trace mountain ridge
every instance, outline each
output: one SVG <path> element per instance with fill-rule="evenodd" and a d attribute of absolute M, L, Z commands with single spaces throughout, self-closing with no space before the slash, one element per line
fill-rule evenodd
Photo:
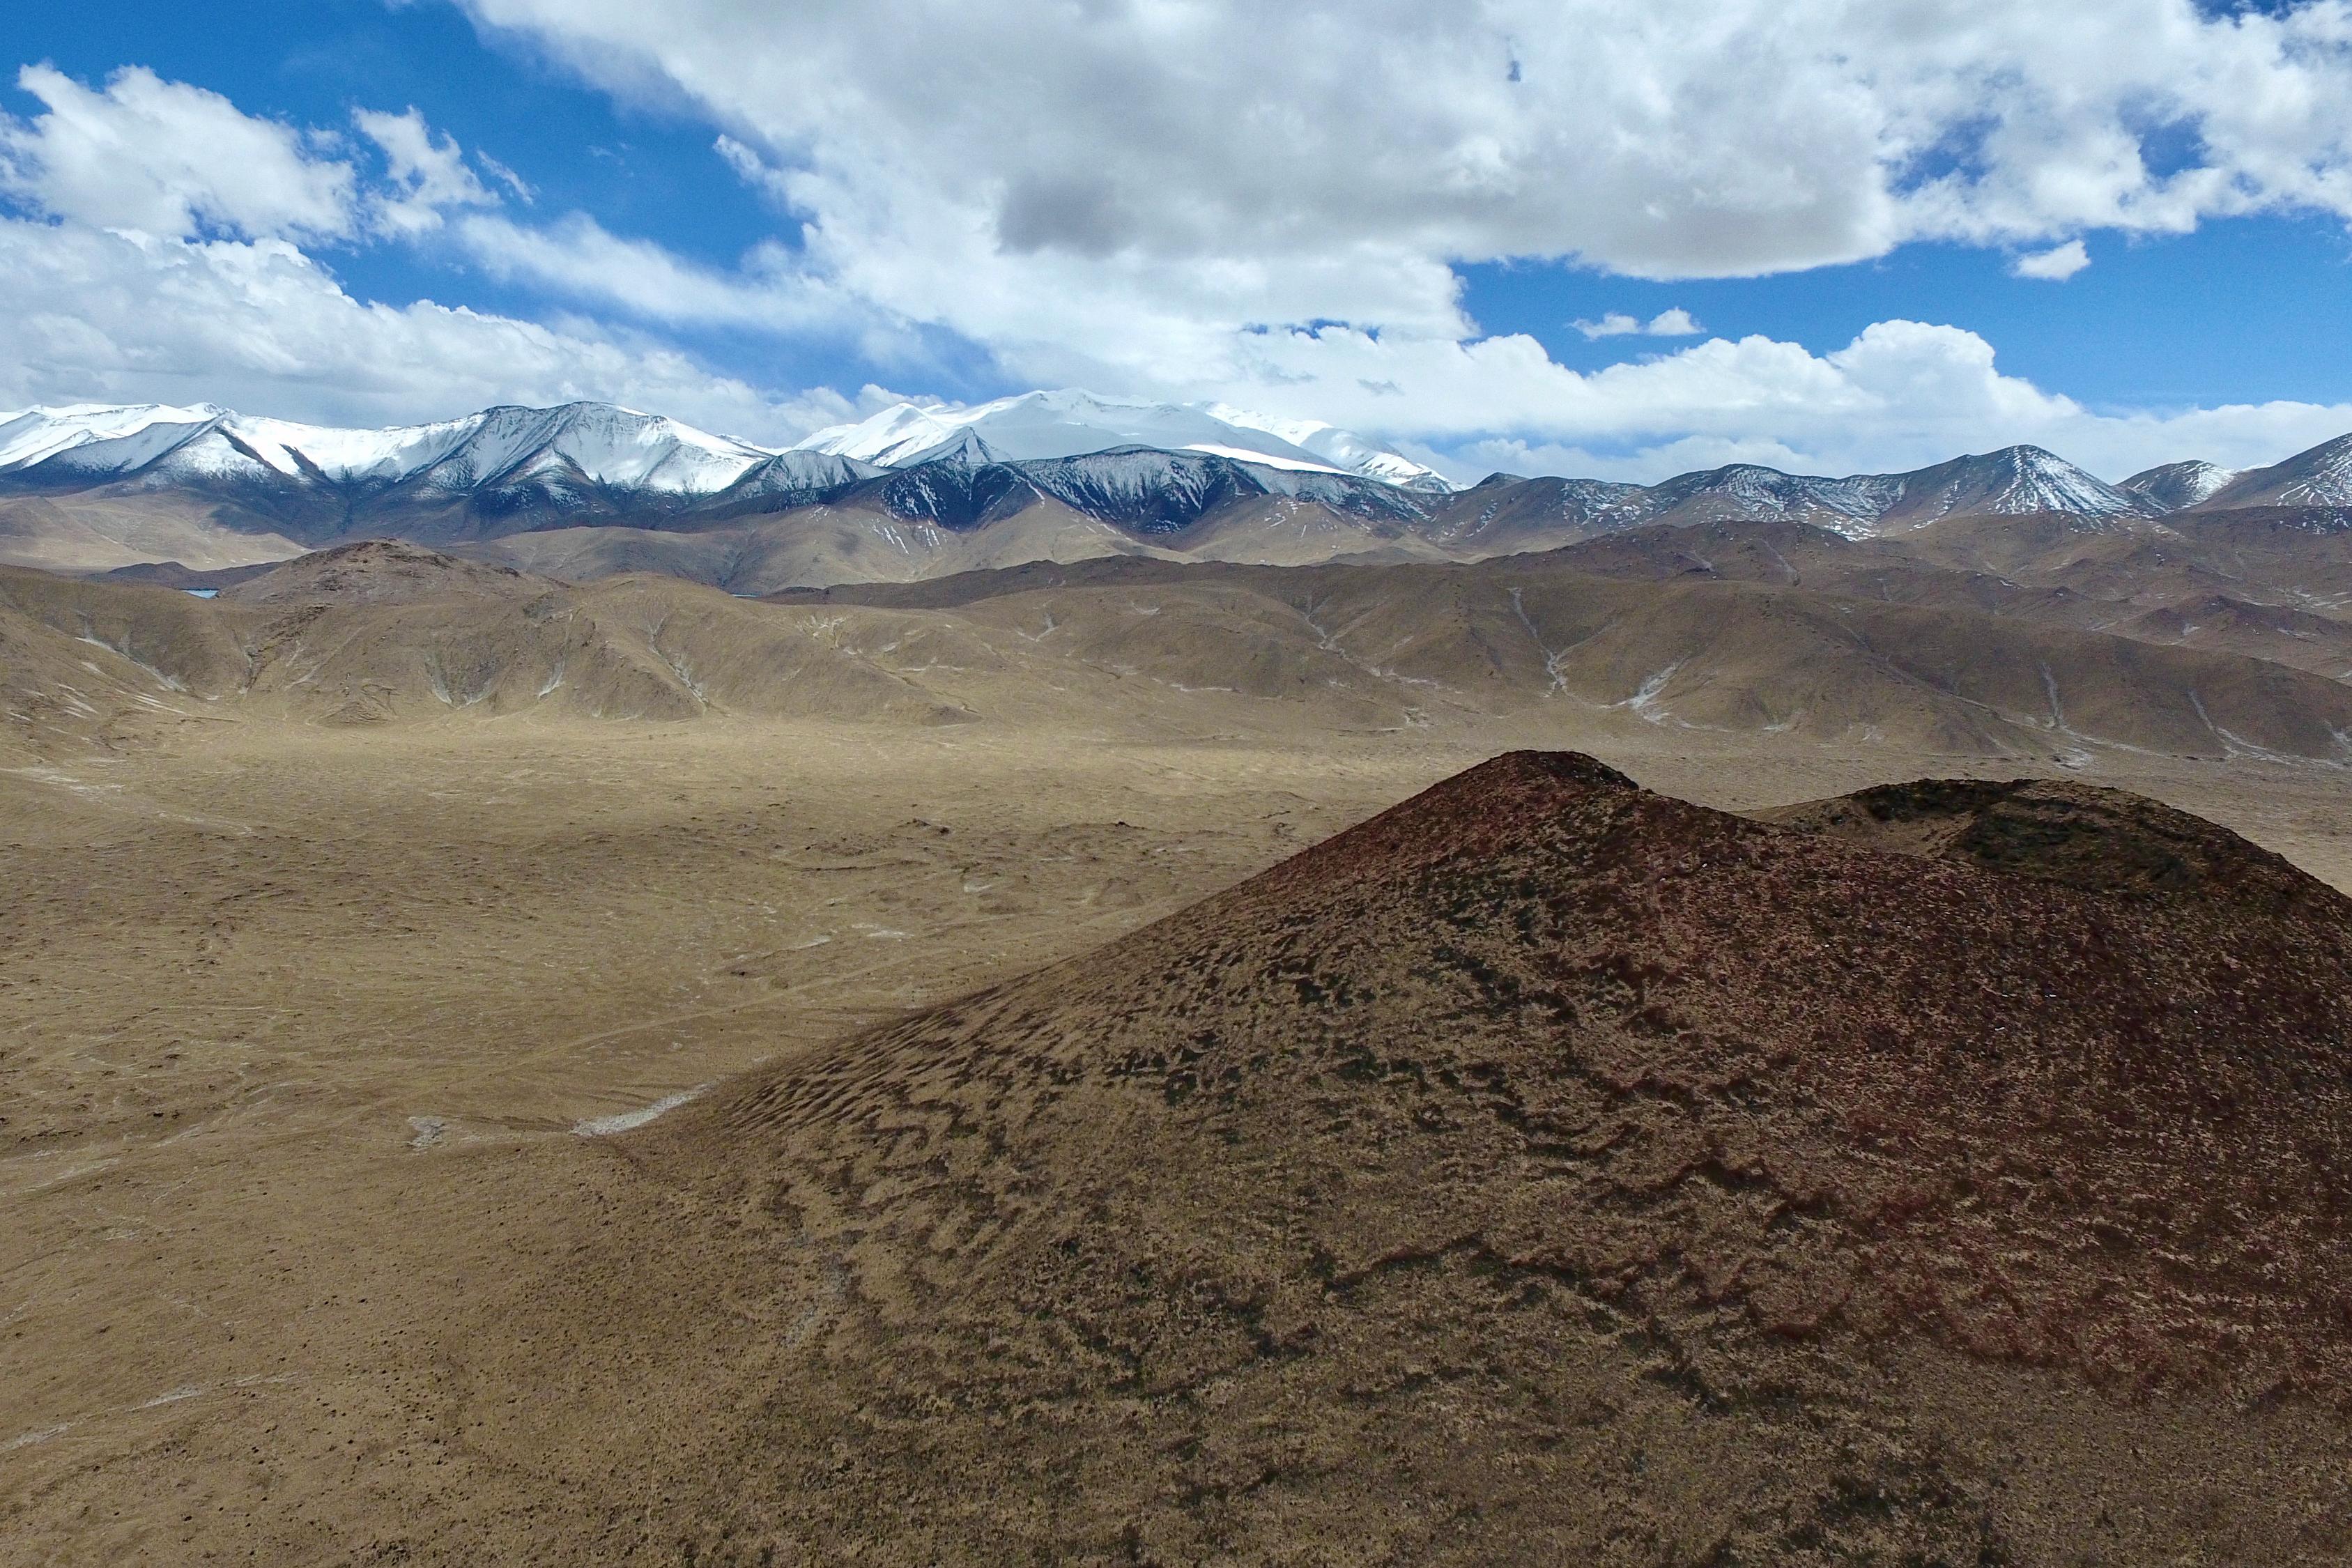
<path fill-rule="evenodd" d="M 2352 504 L 2352 433 L 2331 439 L 2268 467 L 2243 471 L 2197 505 L 2199 510 L 2216 510 L 2263 505 L 2331 507 Z"/>
<path fill-rule="evenodd" d="M 847 457 L 886 467 L 905 468 L 955 456 L 980 462 L 1034 461 L 1140 447 L 1165 451 L 1194 451 L 1281 469 L 1349 474 L 1441 495 L 1454 488 L 1433 470 L 1361 437 L 1317 421 L 1282 420 L 1220 404 L 1202 406 L 1113 400 L 1076 390 L 1034 391 L 957 410 L 902 401 L 859 422 L 826 427 L 805 437 L 793 448 Z"/>
<path fill-rule="evenodd" d="M 1856 539 L 1907 536 L 1953 517 L 2064 517 L 2076 532 L 2210 530 L 2213 517 L 2259 509 L 2352 507 L 2352 436 L 2243 474 L 2193 461 L 2160 466 L 2112 486 L 2040 447 L 2014 446 L 1904 472 L 1818 477 L 1738 463 L 1650 484 L 1500 474 L 1455 490 L 1401 456 L 1318 422 L 1042 392 L 952 412 L 902 405 L 776 451 L 614 405 L 499 407 L 434 424 L 352 432 L 246 416 L 214 405 L 79 405 L 0 416 L 0 559 L 47 568 L 100 571 L 176 559 L 222 568 L 364 537 L 394 537 L 438 546 L 498 544 L 512 565 L 591 574 L 675 561 L 687 574 L 723 582 L 703 557 L 768 561 L 750 580 L 752 591 L 1053 558 L 1171 550 L 1229 560 L 1469 559 L 1547 549 L 1646 526 L 1792 521 Z M 986 532 L 985 550 L 950 546 Z"/>
<path fill-rule="evenodd" d="M 119 679 L 121 700 L 217 703 L 332 723 L 531 712 L 687 718 L 705 712 L 817 711 L 848 719 L 868 702 L 938 715 L 1027 712 L 1039 701 L 1225 730 L 1328 724 L 1350 732 L 1598 721 L 1690 744 L 1743 733 L 2079 763 L 2110 744 L 2146 753 L 2342 764 L 2352 756 L 2352 689 L 2331 668 L 2297 668 L 2262 655 L 2305 644 L 2294 626 L 2197 640 L 2149 626 L 2101 632 L 2112 612 L 2067 620 L 1969 593 L 1858 598 L 1826 558 L 1801 552 L 1790 524 L 1784 545 L 1822 588 L 1679 572 L 1599 571 L 1576 550 L 1480 562 L 1279 566 L 1106 559 L 751 600 L 651 572 L 574 583 L 388 541 L 343 545 L 258 573 L 192 582 L 89 580 L 0 568 L 0 687 L 27 671 L 56 673 L 7 689 L 10 716 L 80 730 L 106 711 L 97 681 Z M 89 672 L 94 642 L 134 662 Z M 1833 553 L 1868 551 L 1817 531 Z M 192 637 L 221 655 L 183 658 Z"/>

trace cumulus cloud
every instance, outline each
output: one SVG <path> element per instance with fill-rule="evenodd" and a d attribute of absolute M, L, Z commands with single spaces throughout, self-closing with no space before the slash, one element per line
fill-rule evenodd
<path fill-rule="evenodd" d="M 446 210 L 499 205 L 452 137 L 433 132 L 415 107 L 398 114 L 363 109 L 353 111 L 353 125 L 384 161 L 380 177 L 368 177 L 349 158 L 344 138 L 247 114 L 218 94 L 131 67 L 115 72 L 100 91 L 44 65 L 21 69 L 18 85 L 46 107 L 27 121 L 0 113 L 0 193 L 24 207 L 68 222 L 174 238 L 215 237 L 352 240 L 366 229 L 412 238 L 442 227 Z M 509 171 L 501 173 L 519 192 L 527 191 Z"/>
<path fill-rule="evenodd" d="M 1597 321 L 1579 319 L 1570 323 L 1588 340 L 1635 334 L 1643 331 L 1643 322 L 1632 315 L 1621 312 L 1609 312 Z"/>
<path fill-rule="evenodd" d="M 2084 243 L 2078 238 L 2046 250 L 2021 255 L 2011 266 L 2013 275 L 2022 278 L 2055 281 L 2063 281 L 2090 266 L 2090 258 Z"/>
<path fill-rule="evenodd" d="M 494 207 L 500 204 L 465 162 L 462 151 L 452 136 L 434 136 L 419 110 L 412 107 L 400 115 L 364 110 L 354 111 L 354 124 L 383 153 L 389 174 L 386 186 L 373 195 L 370 204 L 375 221 L 393 233 L 411 237 L 441 228 L 446 209 Z"/>
<path fill-rule="evenodd" d="M 1494 3 L 1475 12 L 1382 0 L 1257 8 L 1231 0 L 1042 11 L 904 0 L 811 11 L 786 32 L 749 1 L 683 0 L 657 15 L 635 0 L 472 0 L 483 20 L 528 29 L 620 91 L 654 80 L 713 120 L 717 151 L 798 233 L 714 268 L 575 215 L 522 224 L 463 150 L 416 114 L 361 110 L 346 142 L 243 115 L 218 96 L 126 70 L 96 90 L 40 69 L 23 77 L 47 110 L 26 122 L 0 116 L 0 196 L 29 216 L 0 219 L 0 262 L 14 309 L 0 315 L 0 403 L 108 396 L 216 400 L 294 416 L 367 422 L 438 416 L 490 402 L 611 397 L 761 440 L 855 416 L 877 393 L 780 392 L 711 374 L 658 334 L 688 326 L 853 336 L 877 364 L 928 331 L 979 345 L 1009 379 L 1234 405 L 1354 427 L 1441 456 L 1457 475 L 1530 466 L 1643 479 L 1735 458 L 1827 472 L 1895 468 L 2028 439 L 2112 476 L 2180 456 L 2259 463 L 2352 427 L 2352 409 L 2287 403 L 2148 415 L 2095 411 L 1997 369 L 1992 344 L 1956 327 L 1885 321 L 1826 353 L 1762 337 L 1711 340 L 1581 374 L 1526 336 L 1482 336 L 1462 310 L 1459 260 L 1550 255 L 1656 276 L 1759 271 L 1875 254 L 1918 234 L 2024 247 L 2095 228 L 2179 226 L 2208 214 L 2294 204 L 2352 212 L 2344 136 L 2352 0 L 2216 19 L 2169 0 L 2101 0 L 2065 13 L 1989 0 L 1960 13 L 1827 0 Z M 577 314 L 532 322 L 437 305 L 354 300 L 303 247 L 423 237 Z M 1593 337 L 1699 337 L 1701 325 L 1683 310 L 1580 323 Z M 2198 162 L 2164 172 L 2137 152 L 2149 127 L 2192 130 Z M 2019 264 L 2055 268 L 2074 237 Z"/>
<path fill-rule="evenodd" d="M 2112 479 L 2187 455 L 2239 466 L 2266 463 L 2352 428 L 2352 405 L 2284 403 L 2128 414 L 2098 411 L 1999 371 L 1992 345 L 1975 333 L 1948 326 L 1890 320 L 1871 325 L 1845 346 L 1824 354 L 1761 336 L 1711 340 L 1661 357 L 1579 374 L 1552 361 L 1535 339 L 1513 335 L 1457 343 L 1391 338 L 1338 326 L 1261 335 L 1244 388 L 1223 386 L 1218 396 L 1281 413 L 1313 411 L 1341 426 L 1421 437 L 1454 477 L 1472 479 L 1496 468 L 1653 481 L 1686 469 L 1744 460 L 1816 474 L 1898 470 L 2016 442 L 2041 444 Z M 1424 414 L 1409 431 L 1395 426 L 1392 400 L 1360 390 L 1361 383 L 1387 381 L 1404 389 L 1404 402 Z"/>
<path fill-rule="evenodd" d="M 2289 207 L 2352 213 L 2352 5 L 2331 0 L 2216 15 L 2189 0 L 1986 0 L 1960 8 L 1935 0 L 1493 0 L 1473 8 L 1384 0 L 1060 5 L 904 0 L 776 11 L 753 0 L 464 0 L 484 24 L 529 33 L 614 90 L 698 101 L 737 141 L 803 174 L 794 196 L 821 226 L 852 200 L 965 212 L 946 235 L 980 234 L 1013 256 L 1287 257 L 1337 247 L 1460 259 L 1571 255 L 1620 272 L 1662 277 L 1744 275 L 1866 258 L 1920 236 L 2024 244 L 2103 226 L 2173 231 L 2212 215 Z"/>
<path fill-rule="evenodd" d="M 610 305 L 641 320 L 674 325 L 751 326 L 779 332 L 811 331 L 845 321 L 849 312 L 821 279 L 792 265 L 780 247 L 760 247 L 739 271 L 723 271 L 690 263 L 654 242 L 614 236 L 585 215 L 572 214 L 544 226 L 525 227 L 498 216 L 467 216 L 456 226 L 459 242 L 486 270 L 502 279 L 522 279 L 572 299 Z"/>
<path fill-rule="evenodd" d="M 718 150 L 801 231 L 793 264 L 880 319 L 940 329 L 983 348 L 1013 380 L 1271 404 L 1286 415 L 1356 417 L 1391 436 L 1446 439 L 1478 408 L 1490 437 L 1546 429 L 1573 441 L 1590 399 L 1528 340 L 1483 340 L 1462 309 L 1458 263 L 1544 257 L 1647 278 L 1748 276 L 1876 257 L 1916 238 L 2044 250 L 2021 265 L 2053 276 L 2086 231 L 2176 232 L 2210 218 L 2262 211 L 2352 213 L 2352 0 L 2218 12 L 2188 0 L 1492 0 L 1473 8 L 1385 0 L 1046 5 L 893 0 L 776 13 L 750 0 L 461 0 L 484 26 L 526 35 L 614 93 L 698 105 L 721 133 Z M 1643 385 L 1690 389 L 1692 429 L 1714 420 L 1699 373 L 1721 358 L 1787 359 L 1800 395 L 1749 404 L 1748 434 L 1809 430 L 1854 392 L 1857 371 L 1790 346 L 1701 345 L 1665 360 Z M 2053 427 L 1978 374 L 1972 438 Z M 1594 337 L 1697 335 L 1698 323 L 1675 312 L 1580 324 Z M 1854 432 L 1909 450 L 1908 414 Z M 1465 368 L 1559 398 L 1466 385 Z M 1345 322 L 1356 347 L 1296 324 Z M 1847 414 L 1901 407 L 1890 392 Z"/>
<path fill-rule="evenodd" d="M 780 442 L 841 417 L 845 399 L 783 397 L 709 372 L 684 353 L 600 329 L 566 330 L 421 301 L 399 307 L 354 300 L 329 273 L 287 240 L 184 239 L 21 220 L 0 220 L 0 274 L 9 280 L 9 310 L 0 312 L 0 406 L 97 400 L 216 401 L 260 414 L 364 425 L 436 418 L 495 403 L 603 399 L 651 407 L 715 430 Z"/>
<path fill-rule="evenodd" d="M 0 112 L 0 193 L 43 212 L 80 223 L 176 237 L 206 232 L 249 237 L 336 237 L 350 233 L 354 220 L 354 172 L 345 161 L 319 155 L 314 139 L 291 127 L 243 114 L 226 98 L 198 88 L 163 80 L 142 67 L 118 70 L 101 91 L 87 88 L 47 66 L 25 67 L 16 84 L 46 107 L 27 122 Z"/>
<path fill-rule="evenodd" d="M 1637 334 L 1664 337 L 1697 336 L 1705 330 L 1688 311 L 1680 308 L 1672 308 L 1645 321 L 1624 312 L 1608 312 L 1598 321 L 1578 320 L 1570 324 L 1589 340 Z"/>
<path fill-rule="evenodd" d="M 537 323 L 420 300 L 402 306 L 358 301 L 303 247 L 320 240 L 415 239 L 446 228 L 456 211 L 463 245 L 501 273 L 528 274 L 577 294 L 635 303 L 635 315 L 667 321 L 751 321 L 784 328 L 813 320 L 801 281 L 768 276 L 748 282 L 689 269 L 656 247 L 618 240 L 581 218 L 536 235 L 488 212 L 500 205 L 452 138 L 433 132 L 418 111 L 356 110 L 353 126 L 383 156 L 381 172 L 363 171 L 340 139 L 245 114 L 221 96 L 131 68 L 94 90 L 47 68 L 28 68 L 18 79 L 46 108 L 27 122 L 0 114 L 0 195 L 26 216 L 0 217 L 0 276 L 8 279 L 8 310 L 0 312 L 0 405 L 100 400 L 218 401 L 286 417 L 369 424 L 435 418 L 492 403 L 600 399 L 641 404 L 751 439 L 790 440 L 858 406 L 831 391 L 784 396 L 713 374 L 674 348 L 629 330 L 584 321 Z M 519 177 L 484 163 L 509 189 L 529 194 Z"/>

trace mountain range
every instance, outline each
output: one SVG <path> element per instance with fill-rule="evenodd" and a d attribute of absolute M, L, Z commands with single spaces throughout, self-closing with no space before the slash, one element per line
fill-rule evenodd
<path fill-rule="evenodd" d="M 798 442 L 796 448 L 849 458 L 887 468 L 904 468 L 950 457 L 972 463 L 1006 463 L 1072 457 L 1130 447 L 1201 453 L 1276 469 L 1357 475 L 1415 490 L 1444 494 L 1454 488 L 1434 470 L 1361 437 L 1320 422 L 1277 419 L 1222 405 L 1193 406 L 1123 403 L 1073 391 L 1034 392 L 954 411 L 899 403 L 859 423 L 824 428 Z"/>
<path fill-rule="evenodd" d="M 2352 762 L 2352 625 L 2292 605 L 2352 597 L 2352 565 L 2281 561 L 2305 592 L 2279 592 L 2249 537 L 2221 548 L 2117 533 L 2092 535 L 2058 567 L 2011 564 L 2003 578 L 1906 553 L 1911 546 L 1771 522 L 1634 530 L 1565 548 L 1476 561 L 1267 566 L 1121 558 L 786 592 L 759 600 L 650 573 L 567 583 L 402 542 L 366 541 L 194 584 L 0 569 L 0 755 L 74 755 L 120 727 L 202 715 L 344 726 L 507 716 L 681 721 L 708 714 L 930 724 L 1033 721 L 1038 713 L 1117 715 L 1158 734 L 1565 736 L 1579 724 L 1667 743 L 1860 744 L 2080 767 L 2103 753 Z M 2203 557 L 2242 574 L 2222 594 Z"/>
<path fill-rule="evenodd" d="M 2194 460 L 2164 465 L 2111 484 L 2042 448 L 2021 445 L 1902 473 L 1816 478 L 1745 464 L 1685 474 L 1654 485 L 1497 473 L 1463 490 L 1402 453 L 1325 424 L 1269 418 L 1226 406 L 1124 403 L 1078 392 L 1037 392 L 960 410 L 901 404 L 776 450 L 607 404 L 494 408 L 436 424 L 351 431 L 245 416 L 208 405 L 38 408 L 0 416 L 0 561 L 84 573 L 171 560 L 207 570 L 275 560 L 353 539 L 387 536 L 470 551 L 511 565 L 574 577 L 656 569 L 746 592 L 1123 553 L 1287 564 L 1338 558 L 1467 560 L 1553 547 L 1647 525 L 1775 521 L 1806 523 L 1853 539 L 1906 534 L 1950 517 L 2056 514 L 2082 531 L 2174 526 L 2157 520 L 2257 508 L 2300 510 L 2331 531 L 2352 514 L 2352 435 L 2244 473 Z"/>

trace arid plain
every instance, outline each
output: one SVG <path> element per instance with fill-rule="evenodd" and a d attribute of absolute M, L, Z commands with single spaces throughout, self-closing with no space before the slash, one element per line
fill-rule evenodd
<path fill-rule="evenodd" d="M 1747 812 L 1920 776 L 2057 776 L 2135 791 L 2209 818 L 2352 891 L 2352 774 L 2280 740 L 2304 709 L 2266 687 L 2276 667 L 2228 655 L 2190 673 L 2067 657 L 2072 633 L 2024 628 L 2018 701 L 1903 674 L 1860 677 L 1789 653 L 1810 618 L 1899 614 L 1709 585 L 1714 608 L 1666 595 L 1591 609 L 1624 584 L 1439 578 L 1413 605 L 1339 605 L 1309 581 L 1287 611 L 1244 584 L 1115 582 L 960 605 L 757 605 L 649 578 L 573 590 L 418 554 L 219 600 L 11 574 L 0 805 L 0 1558 L 17 1562 L 756 1560 L 777 1546 L 728 1537 L 684 1480 L 761 1353 L 820 1325 L 773 1320 L 679 1243 L 677 1179 L 631 1130 L 755 1067 L 772 1075 L 844 1037 L 1087 951 L 1234 884 L 1462 769 L 1516 747 L 1586 751 L 1667 795 Z M 1486 665 L 1421 668 L 1397 650 L 1454 645 L 1380 624 L 1445 596 Z M 2242 1494 L 2135 1499 L 2120 1457 L 2107 1508 L 2199 1517 L 2199 1538 L 2227 1542 Z M 1986 618 L 1951 633 L 1971 669 L 2000 665 L 2013 624 Z M 2227 742 L 2189 756 L 2154 743 L 2185 701 Z M 2261 1464 L 2338 1464 L 2285 1439 Z M 2343 1519 L 2315 1524 L 2318 1557 L 2344 1548 Z M 1670 1556 L 1655 1536 L 1625 1545 L 1627 1562 Z M 905 1561 L 953 1551 L 899 1536 Z"/>

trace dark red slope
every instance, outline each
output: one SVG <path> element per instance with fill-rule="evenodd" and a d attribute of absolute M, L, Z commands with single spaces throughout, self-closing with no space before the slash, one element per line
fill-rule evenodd
<path fill-rule="evenodd" d="M 2032 1551 L 2063 1542 L 2108 1443 L 2203 1431 L 2179 1476 L 2243 1480 L 2298 1443 L 2308 1461 L 2248 1540 L 2277 1544 L 2341 1505 L 2310 1489 L 2347 1452 L 2338 1400 L 2351 1369 L 2352 907 L 2273 857 L 2152 802 L 2068 786 L 1927 786 L 1813 808 L 1802 826 L 1756 823 L 1651 795 L 1587 758 L 1518 752 L 1471 771 L 1244 885 L 1096 953 L 851 1043 L 830 1059 L 745 1088 L 661 1134 L 730 1220 L 711 1256 L 766 1321 L 809 1324 L 741 1438 L 758 1451 L 854 1439 L 950 1491 L 977 1489 L 1007 1540 L 1091 1539 L 1124 1510 L 1169 1556 L 1276 1551 L 1280 1541 L 1420 1542 L 1445 1509 L 1475 1510 L 1476 1561 L 1601 1552 L 1612 1517 L 1646 1520 L 1643 1560 L 1802 1560 Z M 759 1484 L 736 1505 L 836 1549 L 904 1513 L 876 1489 L 819 1499 Z M 2210 1551 L 2217 1524 L 2147 1523 L 2135 1552 Z M 2074 1401 L 2056 1428 L 2020 1438 L 2017 1399 Z M 2031 1484 L 1997 1474 L 2001 1444 L 2027 1443 Z M 1628 1451 L 1668 1466 L 1652 1481 L 1616 1468 Z M 1078 1493 L 1024 1489 L 1042 1473 L 1067 1476 Z"/>

